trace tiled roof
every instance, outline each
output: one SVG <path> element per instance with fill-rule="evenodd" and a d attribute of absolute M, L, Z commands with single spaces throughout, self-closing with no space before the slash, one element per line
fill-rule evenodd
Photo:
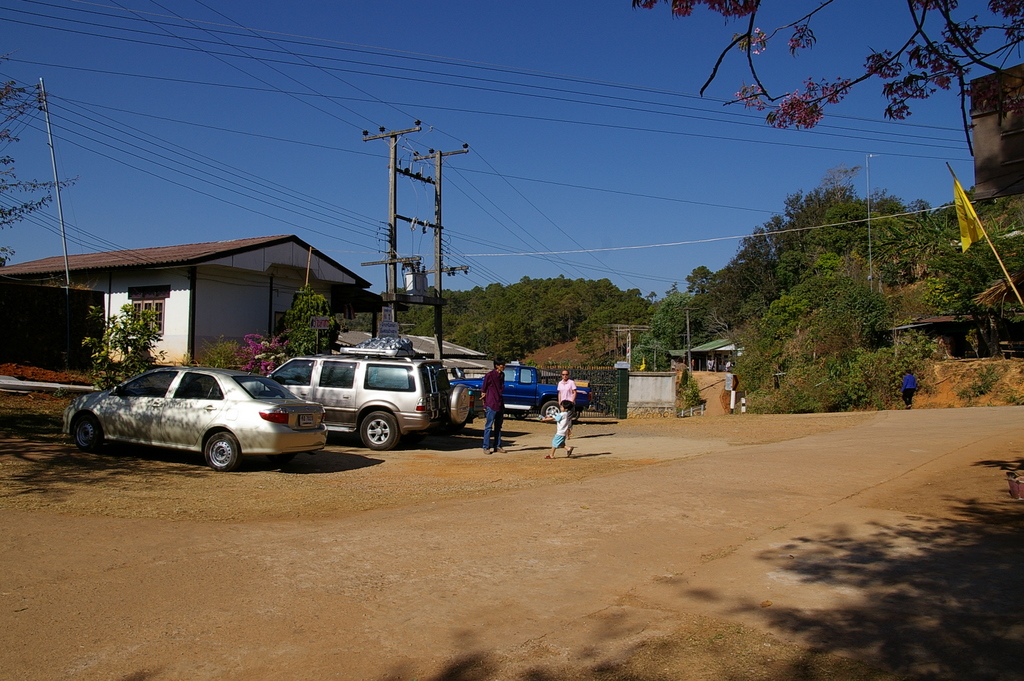
<path fill-rule="evenodd" d="M 68 256 L 69 271 L 122 269 L 172 265 L 185 266 L 200 264 L 205 261 L 276 244 L 291 241 L 308 248 L 307 244 L 293 234 L 232 240 L 94 253 Z M 64 259 L 62 255 L 48 258 L 0 267 L 0 275 L 50 274 L 64 272 Z"/>

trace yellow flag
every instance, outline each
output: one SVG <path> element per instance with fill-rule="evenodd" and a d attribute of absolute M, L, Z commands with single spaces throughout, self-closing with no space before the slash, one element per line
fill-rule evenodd
<path fill-rule="evenodd" d="M 981 240 L 983 232 L 979 219 L 967 195 L 954 174 L 954 193 L 956 209 L 960 228 L 962 251 L 965 252 L 973 243 Z"/>

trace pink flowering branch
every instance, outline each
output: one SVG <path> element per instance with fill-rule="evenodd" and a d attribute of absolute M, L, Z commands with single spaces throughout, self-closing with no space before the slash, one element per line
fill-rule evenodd
<path fill-rule="evenodd" d="M 754 57 L 764 52 L 780 33 L 788 32 L 787 48 L 793 56 L 817 43 L 810 21 L 835 0 L 824 0 L 803 16 L 768 33 L 756 27 L 755 21 L 763 0 L 632 0 L 633 7 L 651 9 L 665 1 L 674 17 L 688 17 L 699 4 L 727 18 L 746 19 L 746 30 L 736 34 L 719 55 L 700 91 L 702 95 L 716 78 L 725 59 L 735 48 L 743 52 L 753 84 L 741 87 L 734 101 L 767 113 L 766 122 L 777 127 L 813 127 L 822 117 L 826 106 L 840 102 L 854 87 L 871 78 L 882 80 L 882 92 L 888 101 L 884 114 L 890 118 L 900 120 L 910 116 L 912 102 L 926 99 L 941 90 L 957 89 L 965 128 L 969 138 L 968 96 L 972 96 L 968 75 L 972 68 L 980 68 L 992 74 L 1004 74 L 1003 65 L 1024 43 L 1024 0 L 988 0 L 988 10 L 995 21 L 982 22 L 976 14 L 959 21 L 953 14 L 961 3 L 956 0 L 906 0 L 911 22 L 911 34 L 900 48 L 873 52 L 866 58 L 862 73 L 829 81 L 807 79 L 801 89 L 774 96 L 761 80 Z M 1021 87 L 1007 87 L 988 88 L 988 98 L 997 97 L 1000 110 L 1010 112 L 1024 109 L 1024 97 Z M 982 47 L 984 37 L 1000 35 L 990 50 Z"/>

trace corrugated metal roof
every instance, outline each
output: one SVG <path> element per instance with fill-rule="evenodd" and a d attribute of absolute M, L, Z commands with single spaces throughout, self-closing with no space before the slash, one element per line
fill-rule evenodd
<path fill-rule="evenodd" d="M 719 339 L 719 340 L 710 341 L 690 349 L 691 352 L 703 352 L 719 350 L 734 350 L 735 346 L 733 342 L 728 340 Z"/>
<path fill-rule="evenodd" d="M 197 265 L 207 261 L 278 244 L 292 242 L 306 249 L 311 247 L 295 235 L 279 235 L 267 237 L 257 237 L 233 240 L 83 254 L 68 256 L 68 269 L 73 272 L 93 270 L 131 269 L 173 265 L 182 266 Z M 0 267 L 0 275 L 10 276 L 64 273 L 64 259 L 61 255 L 48 258 Z M 352 276 L 361 287 L 370 287 L 370 283 L 328 257 L 314 249 L 318 257 Z"/>

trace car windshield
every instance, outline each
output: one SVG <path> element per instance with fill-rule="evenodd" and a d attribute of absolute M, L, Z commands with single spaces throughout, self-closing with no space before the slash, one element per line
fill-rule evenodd
<path fill-rule="evenodd" d="M 290 392 L 280 384 L 274 380 L 263 376 L 253 375 L 246 376 L 234 376 L 233 379 L 250 395 L 256 399 L 298 399 Z"/>

